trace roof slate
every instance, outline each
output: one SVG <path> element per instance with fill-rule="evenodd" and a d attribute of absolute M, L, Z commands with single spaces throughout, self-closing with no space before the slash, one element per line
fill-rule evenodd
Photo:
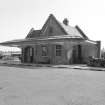
<path fill-rule="evenodd" d="M 69 35 L 72 37 L 78 37 L 83 38 L 83 37 L 78 31 L 75 27 L 72 27 L 68 25 L 66 25 L 62 23 L 60 23 L 61 25 L 67 33 Z"/>
<path fill-rule="evenodd" d="M 69 25 L 65 25 L 64 23 L 60 23 L 55 17 L 55 15 L 54 17 L 51 13 L 49 17 L 46 22 L 50 19 L 49 18 L 53 18 L 59 26 L 65 33 L 66 34 L 72 37 L 79 37 L 83 39 L 88 39 L 88 38 L 84 33 L 79 27 L 79 26 L 72 27 Z M 42 29 L 43 31 L 43 26 L 41 30 L 34 30 L 34 28 L 32 28 L 26 37 L 27 38 L 37 38 L 42 36 L 43 33 Z M 45 23 L 44 27 L 46 25 Z M 61 35 L 60 34 L 60 36 L 61 36 Z"/>
<path fill-rule="evenodd" d="M 35 30 L 32 28 L 26 37 L 27 38 L 33 38 L 37 37 L 41 35 L 41 30 Z"/>
<path fill-rule="evenodd" d="M 89 43 L 97 44 L 97 42 L 95 41 L 90 40 L 79 27 L 79 26 L 72 27 L 68 25 L 66 25 L 63 23 L 61 23 L 51 14 L 48 19 L 51 18 L 55 19 L 54 20 L 63 31 L 65 33 L 62 35 L 54 35 L 56 36 L 52 35 L 54 36 L 48 35 L 50 36 L 43 35 L 44 30 L 43 32 L 44 28 L 45 29 L 44 27 L 46 27 L 46 21 L 45 23 L 41 30 L 36 30 L 33 28 L 31 29 L 25 39 L 16 40 L 8 41 L 0 43 L 0 45 L 11 46 L 17 46 L 19 47 L 23 44 L 25 44 L 29 42 L 30 43 L 34 42 L 34 43 L 38 41 L 51 40 L 56 40 L 61 39 L 59 40 L 63 39 L 76 40 L 76 41 L 79 40 Z"/>

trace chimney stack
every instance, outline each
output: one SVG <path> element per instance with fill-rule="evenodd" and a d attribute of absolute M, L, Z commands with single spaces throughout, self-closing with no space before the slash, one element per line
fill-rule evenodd
<path fill-rule="evenodd" d="M 63 24 L 68 25 L 69 25 L 69 22 L 67 18 L 66 17 L 63 21 Z"/>

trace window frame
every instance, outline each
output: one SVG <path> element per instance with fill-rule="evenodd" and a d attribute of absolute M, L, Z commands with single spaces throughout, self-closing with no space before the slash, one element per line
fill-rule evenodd
<path fill-rule="evenodd" d="M 42 45 L 41 48 L 41 55 L 44 56 L 48 56 L 48 46 L 44 45 Z"/>
<path fill-rule="evenodd" d="M 62 45 L 56 45 L 56 56 L 62 56 Z"/>

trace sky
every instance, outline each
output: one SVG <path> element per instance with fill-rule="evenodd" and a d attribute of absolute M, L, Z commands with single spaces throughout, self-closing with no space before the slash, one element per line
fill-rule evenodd
<path fill-rule="evenodd" d="M 0 42 L 9 41 L 7 40 L 21 39 L 25 38 L 27 34 L 30 30 L 32 28 L 37 29 L 41 29 L 47 18 L 48 18 L 49 14 L 53 14 L 60 22 L 62 22 L 64 18 L 68 18 L 69 22 L 69 25 L 72 26 L 78 25 L 90 39 L 95 40 L 101 40 L 102 42 L 102 48 L 105 47 L 105 4 L 105 0 L 0 0 Z M 0 50 L 14 50 L 14 48 L 1 47 L 0 45 Z M 15 48 L 15 50 L 19 50 L 17 49 Z"/>

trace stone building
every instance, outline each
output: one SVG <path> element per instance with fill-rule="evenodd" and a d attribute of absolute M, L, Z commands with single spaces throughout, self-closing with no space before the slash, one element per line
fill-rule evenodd
<path fill-rule="evenodd" d="M 35 30 L 32 28 L 28 34 L 25 39 L 18 40 L 8 41 L 1 43 L 0 44 L 0 45 L 9 46 L 16 46 L 21 48 L 22 50 L 22 62 L 25 63 L 39 63 L 58 64 L 73 64 L 84 63 L 86 62 L 88 57 L 91 56 L 93 56 L 99 58 L 100 56 L 100 41 L 94 41 L 89 39 L 79 27 L 79 26 L 72 27 L 69 25 L 69 21 L 65 18 L 61 24 L 59 21 L 53 16 L 55 15 L 50 14 L 50 15 L 41 29 L 42 30 Z"/>

